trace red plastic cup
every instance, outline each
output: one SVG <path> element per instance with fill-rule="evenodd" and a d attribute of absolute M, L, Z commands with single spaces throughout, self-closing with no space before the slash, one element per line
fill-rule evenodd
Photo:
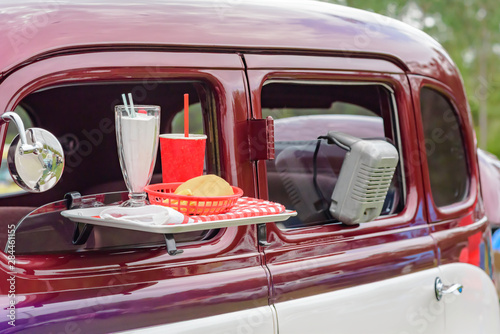
<path fill-rule="evenodd" d="M 164 183 L 179 182 L 184 182 L 192 178 L 202 175 L 204 166 L 206 135 L 189 134 L 189 137 L 185 137 L 184 134 L 163 134 L 159 136 L 161 156 L 162 172 L 162 178 Z"/>

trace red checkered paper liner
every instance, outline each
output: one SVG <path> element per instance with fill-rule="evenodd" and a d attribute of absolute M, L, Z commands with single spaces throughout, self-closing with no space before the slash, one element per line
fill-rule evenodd
<path fill-rule="evenodd" d="M 236 203 L 228 212 L 219 214 L 209 215 L 196 215 L 190 216 L 193 223 L 202 222 L 224 220 L 230 219 L 262 216 L 282 213 L 286 210 L 284 206 L 278 203 L 265 200 L 247 197 L 242 197 L 238 199 Z"/>

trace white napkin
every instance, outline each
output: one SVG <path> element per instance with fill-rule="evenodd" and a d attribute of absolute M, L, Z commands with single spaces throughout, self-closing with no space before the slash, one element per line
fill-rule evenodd
<path fill-rule="evenodd" d="M 140 223 L 152 225 L 175 224 L 180 224 L 184 222 L 190 223 L 194 220 L 171 208 L 157 205 L 146 205 L 148 206 L 136 207 L 122 207 L 118 206 L 105 209 L 100 213 L 100 217 L 103 219 L 136 223 Z"/>

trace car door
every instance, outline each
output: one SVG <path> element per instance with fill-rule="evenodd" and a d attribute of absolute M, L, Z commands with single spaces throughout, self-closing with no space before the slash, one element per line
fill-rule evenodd
<path fill-rule="evenodd" d="M 246 138 L 239 125 L 246 124 L 248 110 L 244 70 L 240 57 L 235 54 L 174 52 L 147 52 L 128 49 L 122 52 L 93 52 L 51 57 L 25 66 L 6 77 L 0 85 L 0 111 L 5 112 L 22 103 L 35 117 L 34 124 L 52 132 L 63 142 L 67 163 L 63 177 L 56 187 L 44 194 L 21 194 L 0 199 L 1 250 L 0 257 L 2 282 L 13 279 L 14 292 L 2 288 L 1 302 L 3 319 L 10 315 L 8 307 L 13 302 L 15 327 L 2 320 L 0 327 L 4 333 L 86 333 L 133 332 L 239 333 L 250 328 L 256 333 L 274 333 L 276 329 L 274 314 L 268 303 L 268 274 L 262 266 L 254 225 L 175 235 L 177 248 L 184 252 L 173 256 L 166 250 L 164 235 L 95 227 L 87 241 L 80 245 L 72 243 L 74 223 L 62 218 L 59 212 L 67 208 L 68 201 L 50 202 L 63 199 L 65 192 L 76 191 L 86 196 L 75 195 L 77 207 L 119 203 L 128 193 L 101 194 L 115 189 L 117 183 L 123 183 L 116 151 L 113 114 L 114 105 L 121 103 L 119 94 L 131 91 L 137 103 L 161 105 L 162 109 L 162 131 L 175 131 L 177 117 L 182 108 L 184 92 L 188 91 L 193 102 L 191 111 L 200 117 L 190 124 L 207 134 L 206 172 L 220 175 L 234 185 L 241 187 L 247 196 L 255 196 L 252 166 L 247 157 L 235 150 L 239 139 Z M 23 218 L 10 215 L 13 205 L 21 206 L 32 213 Z M 160 175 L 161 166 L 158 160 L 153 178 Z M 15 225 L 16 232 L 7 241 L 7 231 L 13 231 Z"/>
<path fill-rule="evenodd" d="M 410 76 L 416 110 L 420 111 L 421 117 L 417 117 L 418 134 L 421 153 L 428 214 L 432 237 L 436 239 L 440 255 L 439 259 L 442 282 L 447 285 L 461 284 L 464 292 L 443 296 L 439 310 L 446 314 L 446 333 L 496 333 L 500 332 L 498 301 L 495 287 L 492 280 L 493 272 L 491 245 L 491 230 L 485 214 L 479 187 L 479 176 L 475 146 L 475 139 L 466 100 L 461 94 L 461 90 L 453 90 L 436 80 L 423 77 Z"/>
<path fill-rule="evenodd" d="M 318 56 L 266 55 L 245 55 L 254 118 L 272 116 L 274 120 L 276 158 L 272 161 L 257 161 L 259 195 L 284 204 L 298 213 L 296 218 L 283 223 L 268 223 L 260 239 L 272 283 L 271 301 L 277 312 L 280 333 L 444 333 L 444 315 L 434 316 L 432 312 L 437 303 L 434 291 L 434 282 L 439 273 L 435 243 L 428 229 L 418 150 L 415 141 L 416 134 L 410 90 L 405 73 L 397 65 L 381 60 Z M 385 139 L 398 149 L 400 161 L 380 217 L 372 222 L 349 226 L 334 221 L 328 214 L 328 203 L 346 151 L 322 141 L 319 145 L 316 138 L 333 130 L 345 132 L 358 137 Z"/>

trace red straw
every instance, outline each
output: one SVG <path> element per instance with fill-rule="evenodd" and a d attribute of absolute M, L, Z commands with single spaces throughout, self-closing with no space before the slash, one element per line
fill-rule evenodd
<path fill-rule="evenodd" d="M 189 137 L 189 94 L 184 94 L 184 137 Z"/>

